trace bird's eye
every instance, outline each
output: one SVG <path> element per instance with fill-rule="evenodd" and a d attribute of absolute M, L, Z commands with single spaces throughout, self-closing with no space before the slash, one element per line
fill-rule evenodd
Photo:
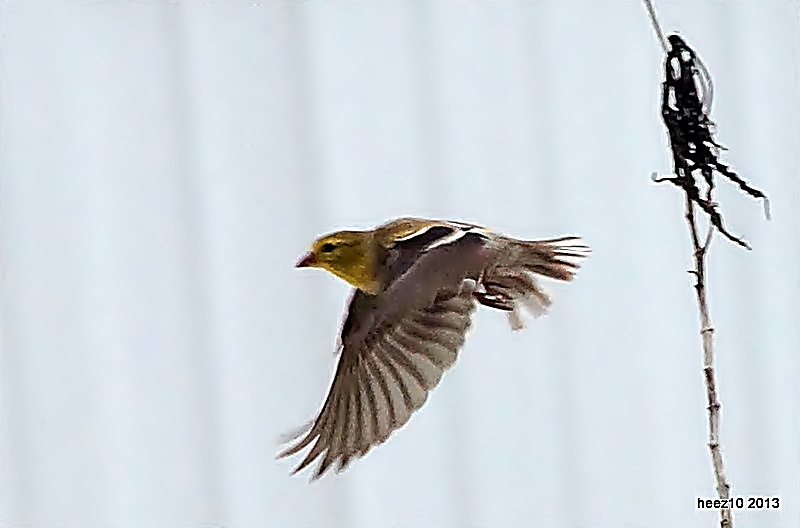
<path fill-rule="evenodd" d="M 328 253 L 332 252 L 335 248 L 335 245 L 331 243 L 326 243 L 321 246 L 320 251 L 323 253 Z"/>

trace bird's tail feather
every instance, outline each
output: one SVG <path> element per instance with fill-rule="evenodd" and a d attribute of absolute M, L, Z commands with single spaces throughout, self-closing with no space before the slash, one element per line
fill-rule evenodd
<path fill-rule="evenodd" d="M 580 238 L 569 236 L 550 240 L 528 241 L 512 239 L 504 239 L 506 245 L 498 259 L 497 264 L 487 269 L 481 281 L 482 288 L 474 294 L 478 301 L 485 305 L 506 311 L 512 329 L 519 330 L 524 326 L 521 314 L 522 307 L 536 317 L 545 313 L 552 303 L 549 295 L 537 280 L 536 275 L 542 276 L 561 281 L 571 281 L 578 269 L 581 261 L 588 256 L 591 250 Z"/>
<path fill-rule="evenodd" d="M 580 266 L 581 261 L 591 253 L 591 249 L 579 237 L 568 236 L 549 240 L 528 241 L 509 239 L 509 257 L 507 261 L 510 267 L 516 267 L 529 272 L 561 281 L 571 281 Z"/>

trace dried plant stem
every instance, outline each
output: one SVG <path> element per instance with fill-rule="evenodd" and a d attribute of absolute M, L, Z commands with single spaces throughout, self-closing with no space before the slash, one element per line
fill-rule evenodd
<path fill-rule="evenodd" d="M 653 5 L 651 0 L 643 0 L 649 16 L 658 40 L 661 45 L 664 52 L 667 53 L 669 52 L 669 47 L 660 24 L 657 17 L 654 5 Z"/>
<path fill-rule="evenodd" d="M 687 193 L 686 198 L 686 217 L 691 234 L 695 264 L 695 268 L 692 272 L 696 278 L 695 287 L 700 317 L 703 354 L 703 368 L 708 407 L 708 445 L 711 456 L 718 497 L 722 499 L 730 499 L 730 488 L 724 471 L 719 432 L 721 406 L 717 393 L 714 360 L 713 335 L 714 331 L 709 313 L 706 290 L 706 278 L 705 257 L 712 238 L 714 228 L 710 224 L 705 240 L 701 245 L 694 213 L 694 204 Z M 722 508 L 720 512 L 720 528 L 734 528 L 731 508 Z"/>

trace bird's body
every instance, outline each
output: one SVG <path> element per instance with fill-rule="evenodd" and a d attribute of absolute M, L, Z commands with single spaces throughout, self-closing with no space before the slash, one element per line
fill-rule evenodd
<path fill-rule="evenodd" d="M 539 316 L 550 306 L 550 298 L 533 275 L 569 282 L 589 249 L 576 237 L 536 241 L 517 240 L 472 224 L 415 218 L 400 218 L 368 231 L 342 231 L 319 238 L 297 267 L 322 267 L 355 287 L 341 331 L 341 355 L 328 396 L 318 416 L 297 437 L 301 439 L 278 456 L 289 456 L 314 443 L 312 448 L 294 472 L 300 471 L 320 456 L 324 456 L 313 477 L 318 478 L 336 462 L 340 471 L 353 460 L 387 439 L 393 431 L 401 427 L 426 400 L 429 391 L 438 384 L 444 371 L 454 364 L 478 303 L 507 312 L 513 329 L 522 328 L 521 307 Z"/>

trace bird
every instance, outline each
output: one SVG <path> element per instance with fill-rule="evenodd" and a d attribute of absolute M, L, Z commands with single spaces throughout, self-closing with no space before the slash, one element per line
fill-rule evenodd
<path fill-rule="evenodd" d="M 412 414 L 426 402 L 429 393 L 440 381 L 444 372 L 456 362 L 478 304 L 505 312 L 512 330 L 524 327 L 523 310 L 540 317 L 551 306 L 551 298 L 536 278 L 539 276 L 569 283 L 591 250 L 577 235 L 535 241 L 514 238 L 477 225 L 456 221 L 401 217 L 369 230 L 338 231 L 318 238 L 295 267 L 322 269 L 349 283 L 353 288 L 337 344 L 338 363 L 325 400 L 316 417 L 281 441 L 288 446 L 276 458 L 291 457 L 311 445 L 311 449 L 291 473 L 297 474 L 322 457 L 310 480 L 317 480 L 334 466 L 336 474 L 346 469 L 353 460 L 361 457 L 407 423 Z"/>

